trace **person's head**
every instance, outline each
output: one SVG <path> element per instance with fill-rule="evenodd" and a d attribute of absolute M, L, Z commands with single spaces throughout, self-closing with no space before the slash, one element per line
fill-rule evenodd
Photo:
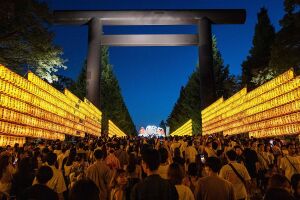
<path fill-rule="evenodd" d="M 206 143 L 206 147 L 211 148 L 212 148 L 212 143 L 213 142 L 209 141 Z"/>
<path fill-rule="evenodd" d="M 162 147 L 162 148 L 159 149 L 160 159 L 161 157 L 161 162 L 162 164 L 167 162 L 168 157 L 168 153 L 167 149 Z"/>
<path fill-rule="evenodd" d="M 190 163 L 188 166 L 188 175 L 191 176 L 195 177 L 198 176 L 199 172 L 198 174 L 198 168 L 196 163 Z"/>
<path fill-rule="evenodd" d="M 236 152 L 232 149 L 233 150 L 230 150 L 226 152 L 226 156 L 229 161 L 235 161 L 237 156 Z"/>
<path fill-rule="evenodd" d="M 12 166 L 12 162 L 11 158 L 8 154 L 4 154 L 0 156 L 0 180 L 6 171 L 7 172 L 9 170 L 9 166 Z"/>
<path fill-rule="evenodd" d="M 265 152 L 271 152 L 272 150 L 270 145 L 271 144 L 265 146 Z"/>
<path fill-rule="evenodd" d="M 291 183 L 294 193 L 294 194 L 296 197 L 300 197 L 300 174 L 294 174 L 291 178 Z"/>
<path fill-rule="evenodd" d="M 148 174 L 157 170 L 160 164 L 160 156 L 158 150 L 154 149 L 145 149 L 145 150 L 142 155 L 142 166 L 144 171 Z"/>
<path fill-rule="evenodd" d="M 102 160 L 104 155 L 102 150 L 98 149 L 96 151 L 95 149 L 94 156 L 96 160 Z"/>
<path fill-rule="evenodd" d="M 221 168 L 221 162 L 219 158 L 215 157 L 208 157 L 205 162 L 204 168 L 206 172 L 208 175 L 212 175 L 218 173 Z"/>
<path fill-rule="evenodd" d="M 112 183 L 112 187 L 114 188 L 118 187 L 122 187 L 126 186 L 126 185 L 128 181 L 125 170 L 121 169 L 117 169 L 117 170 L 113 178 Z"/>
<path fill-rule="evenodd" d="M 286 147 L 288 151 L 289 155 L 294 155 L 295 153 L 295 149 L 296 151 L 295 145 L 291 143 L 290 143 L 286 145 Z"/>
<path fill-rule="evenodd" d="M 268 188 L 283 189 L 287 190 L 289 193 L 291 190 L 290 182 L 284 175 L 278 174 L 273 175 L 269 180 L 268 187 Z"/>
<path fill-rule="evenodd" d="M 218 143 L 214 141 L 213 143 L 212 141 L 212 149 L 216 151 L 218 147 Z"/>
<path fill-rule="evenodd" d="M 181 155 L 180 150 L 179 148 L 175 148 L 174 151 L 174 157 L 181 157 L 180 153 Z"/>
<path fill-rule="evenodd" d="M 242 146 L 236 145 L 234 148 L 237 155 L 237 156 L 241 156 L 243 153 L 243 151 L 241 147 Z"/>
<path fill-rule="evenodd" d="M 249 148 L 250 146 L 250 142 L 247 140 L 243 142 L 243 146 L 246 148 Z"/>
<path fill-rule="evenodd" d="M 100 200 L 99 194 L 100 192 L 97 186 L 92 180 L 86 179 L 81 179 L 74 184 L 70 191 L 69 196 L 69 200 Z"/>
<path fill-rule="evenodd" d="M 256 149 L 257 147 L 257 142 L 258 141 L 254 140 L 253 141 L 252 140 L 250 144 L 252 149 Z"/>
<path fill-rule="evenodd" d="M 62 149 L 62 153 L 65 153 L 67 151 L 67 147 L 63 146 Z"/>
<path fill-rule="evenodd" d="M 137 162 L 136 157 L 134 153 L 130 153 L 129 156 L 127 170 L 127 172 L 132 173 L 135 171 Z"/>
<path fill-rule="evenodd" d="M 26 157 L 24 158 L 19 161 L 18 168 L 18 173 L 22 173 L 20 174 L 27 176 L 25 175 L 29 175 L 32 171 L 33 167 L 33 162 L 32 164 L 31 159 L 30 157 Z"/>
<path fill-rule="evenodd" d="M 264 150 L 264 144 L 260 143 L 261 144 L 258 144 L 257 148 L 258 146 L 258 151 L 263 152 Z"/>
<path fill-rule="evenodd" d="M 38 170 L 36 174 L 36 178 L 38 183 L 41 184 L 47 184 L 48 181 L 52 178 L 53 174 L 53 173 L 52 169 L 48 166 L 41 166 Z"/>
<path fill-rule="evenodd" d="M 172 184 L 176 185 L 180 185 L 181 184 L 184 177 L 184 171 L 181 166 L 177 163 L 173 163 L 169 165 L 168 172 L 168 178 Z"/>
<path fill-rule="evenodd" d="M 57 160 L 57 155 L 55 153 L 51 152 L 49 152 L 47 156 L 47 163 L 51 166 L 55 165 L 55 164 Z"/>

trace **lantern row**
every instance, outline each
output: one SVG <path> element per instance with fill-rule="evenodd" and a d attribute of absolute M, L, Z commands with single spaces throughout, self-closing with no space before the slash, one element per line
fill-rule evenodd
<path fill-rule="evenodd" d="M 227 123 L 232 122 L 232 120 L 236 119 L 236 114 L 240 114 L 239 119 L 243 119 L 245 117 L 268 110 L 275 107 L 280 106 L 298 99 L 299 88 L 300 84 L 300 77 L 296 77 L 296 78 L 287 83 L 280 86 L 272 90 L 265 93 L 256 99 L 253 99 L 247 102 L 243 103 L 244 98 L 241 98 L 238 102 L 239 102 L 238 107 L 236 105 L 230 110 L 225 113 L 221 116 L 217 117 L 204 125 L 204 131 L 211 129 L 217 124 L 219 126 L 223 126 Z M 293 109 L 292 103 L 289 109 Z M 217 122 L 222 119 L 222 121 L 218 123 Z"/>
<path fill-rule="evenodd" d="M 60 92 L 30 72 L 28 74 L 28 80 L 20 76 L 1 65 L 0 66 L 0 106 L 2 109 L 2 117 L 0 114 L 0 120 L 8 122 L 33 128 L 32 130 L 44 130 L 52 136 L 40 136 L 40 138 L 51 139 L 64 139 L 59 133 L 75 136 L 79 136 L 83 137 L 85 132 L 86 133 L 99 136 L 101 127 L 101 111 L 96 111 L 94 106 L 91 106 L 91 103 L 86 100 L 83 102 L 69 91 L 65 89 L 65 94 Z M 27 134 L 26 137 L 36 137 L 35 131 L 29 131 L 33 135 Z M 56 138 L 52 135 L 57 135 L 57 138 Z M 2 133 L 6 135 L 10 133 Z"/>
<path fill-rule="evenodd" d="M 219 100 L 213 104 L 201 112 L 202 116 L 202 128 L 203 134 L 222 133 L 228 135 L 243 133 L 249 133 L 257 138 L 259 133 L 261 137 L 271 136 L 272 134 L 277 135 L 278 130 L 282 130 L 282 133 L 291 134 L 296 133 L 297 127 L 295 124 L 299 123 L 300 111 L 300 77 L 294 77 L 293 69 L 288 71 L 248 93 L 245 88 L 230 98 L 222 102 Z"/>
<path fill-rule="evenodd" d="M 124 132 L 117 127 L 110 119 L 108 122 L 108 136 L 111 137 L 115 136 L 118 137 L 123 137 L 127 136 Z"/>
<path fill-rule="evenodd" d="M 8 145 L 13 146 L 17 143 L 18 143 L 21 148 L 26 141 L 26 138 L 24 137 L 19 137 L 4 135 L 0 135 L 0 146 L 5 147 Z"/>
<path fill-rule="evenodd" d="M 184 124 L 176 130 L 169 135 L 174 136 L 192 136 L 192 121 L 191 119 L 189 120 Z"/>
<path fill-rule="evenodd" d="M 203 122 L 209 121 L 217 116 L 221 116 L 224 113 L 231 110 L 238 105 L 239 105 L 245 102 L 245 101 L 249 101 L 260 96 L 262 94 L 275 88 L 280 85 L 290 81 L 290 80 L 294 78 L 294 74 L 293 70 L 288 70 L 288 71 L 277 77 L 257 88 L 248 93 L 245 93 L 246 89 L 246 88 L 242 89 L 242 90 L 225 101 L 219 103 L 218 106 L 214 106 L 214 103 L 206 108 L 201 112 Z M 225 103 L 227 102 L 232 102 L 231 104 Z M 223 104 L 228 105 L 226 106 L 222 106 Z M 210 109 L 212 105 L 213 109 Z M 237 101 L 233 101 L 233 99 L 235 100 Z"/>

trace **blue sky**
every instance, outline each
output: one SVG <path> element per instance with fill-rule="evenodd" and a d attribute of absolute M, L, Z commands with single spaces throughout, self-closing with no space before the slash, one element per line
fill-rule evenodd
<path fill-rule="evenodd" d="M 195 47 L 112 47 L 109 49 L 110 55 L 110 62 L 117 77 L 120 85 L 125 102 L 137 128 L 151 124 L 158 125 L 160 121 L 167 118 L 171 111 L 173 106 L 179 95 L 180 87 L 186 84 L 189 76 L 193 71 L 198 61 L 198 49 Z M 231 73 L 238 75 L 241 73 L 241 64 L 248 54 L 251 47 L 255 24 L 257 20 L 257 13 L 262 6 L 267 7 L 272 23 L 277 31 L 280 28 L 279 21 L 284 14 L 283 5 L 283 0 L 105 0 L 46 0 L 51 9 L 56 10 L 95 10 L 108 9 L 112 10 L 141 9 L 187 9 L 242 8 L 246 9 L 247 14 L 246 23 L 242 25 L 217 25 L 213 26 L 213 34 L 217 36 L 218 45 L 225 63 L 229 64 Z M 64 53 L 63 57 L 68 60 L 66 63 L 68 69 L 59 73 L 76 79 L 80 71 L 87 53 L 87 26 L 63 26 L 53 26 L 52 30 L 55 34 L 54 42 L 63 48 Z M 162 26 L 156 27 L 152 26 L 130 27 L 113 27 L 104 27 L 104 34 L 140 34 L 144 33 L 148 34 L 155 33 L 196 33 L 196 27 L 190 26 Z"/>

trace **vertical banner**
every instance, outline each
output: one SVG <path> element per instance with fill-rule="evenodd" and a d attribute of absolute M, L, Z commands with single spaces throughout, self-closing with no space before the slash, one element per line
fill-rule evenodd
<path fill-rule="evenodd" d="M 168 126 L 166 126 L 166 136 L 169 136 L 170 134 L 170 127 Z"/>

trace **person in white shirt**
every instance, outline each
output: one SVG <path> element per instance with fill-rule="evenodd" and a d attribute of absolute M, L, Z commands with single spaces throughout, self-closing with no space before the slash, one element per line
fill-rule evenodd
<path fill-rule="evenodd" d="M 57 159 L 58 167 L 59 170 L 63 170 L 62 169 L 63 160 L 67 157 L 67 150 L 64 146 L 61 151 L 61 154 L 57 155 Z"/>
<path fill-rule="evenodd" d="M 249 174 L 246 168 L 243 164 L 237 163 L 236 160 L 237 155 L 235 151 L 231 150 L 225 153 L 228 160 L 228 164 L 223 166 L 220 171 L 219 176 L 224 179 L 232 183 L 234 189 L 235 199 L 239 200 L 240 199 L 246 199 L 247 197 L 247 190 L 246 186 L 248 187 L 249 184 L 251 179 Z"/>
<path fill-rule="evenodd" d="M 218 157 L 216 151 L 217 153 L 218 144 L 215 142 L 207 142 L 205 149 L 204 149 L 207 154 L 207 157 Z"/>
<path fill-rule="evenodd" d="M 174 152 L 176 148 L 180 148 L 182 144 L 179 142 L 179 138 L 177 137 L 175 137 L 175 141 L 173 141 L 170 147 L 172 155 L 173 156 L 174 156 Z"/>
<path fill-rule="evenodd" d="M 186 186 L 182 184 L 182 181 L 184 177 L 184 171 L 182 167 L 177 163 L 171 163 L 168 170 L 168 177 L 170 181 L 173 185 L 175 185 L 179 198 L 179 200 L 195 200 L 194 195 L 189 187 Z"/>
<path fill-rule="evenodd" d="M 168 179 L 168 170 L 169 166 L 168 159 L 168 153 L 167 149 L 166 149 L 162 147 L 158 150 L 160 155 L 161 161 L 158 169 L 158 173 L 162 178 L 167 179 Z"/>
<path fill-rule="evenodd" d="M 63 194 L 67 189 L 62 172 L 55 167 L 55 164 L 57 160 L 57 156 L 55 153 L 49 152 L 47 156 L 47 161 L 46 165 L 47 165 L 52 169 L 53 173 L 53 175 L 51 179 L 47 182 L 47 186 L 51 189 L 55 191 L 58 195 L 60 200 L 63 199 L 64 199 Z M 35 178 L 32 185 L 37 184 L 37 179 Z"/>
<path fill-rule="evenodd" d="M 286 155 L 282 158 L 280 160 L 280 168 L 285 176 L 291 181 L 291 178 L 294 174 L 299 173 L 300 173 L 300 161 L 299 157 L 295 155 L 295 145 L 293 144 L 287 144 L 288 155 Z"/>
<path fill-rule="evenodd" d="M 196 157 L 197 153 L 197 151 L 193 145 L 193 141 L 191 140 L 189 140 L 188 143 L 188 145 L 185 150 L 185 159 L 189 162 L 187 163 L 191 163 L 195 162 Z"/>

